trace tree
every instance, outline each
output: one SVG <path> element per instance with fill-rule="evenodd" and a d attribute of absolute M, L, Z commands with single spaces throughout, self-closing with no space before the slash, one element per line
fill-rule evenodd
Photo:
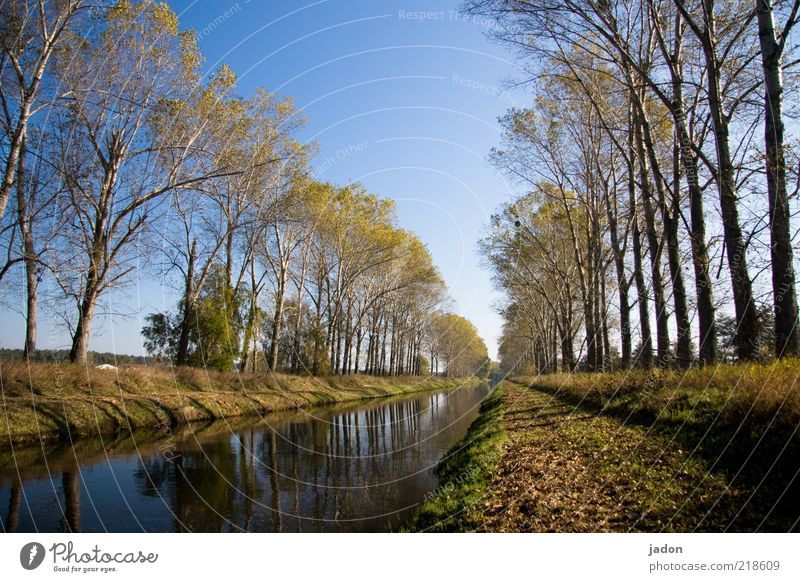
<path fill-rule="evenodd" d="M 172 314 L 166 313 L 152 313 L 145 316 L 146 323 L 142 330 L 143 344 L 147 353 L 154 357 L 159 361 L 175 361 L 177 353 L 177 345 L 180 340 L 181 330 L 173 320 Z"/>
<path fill-rule="evenodd" d="M 240 337 L 243 325 L 240 310 L 241 302 L 227 282 L 223 265 L 217 263 L 211 270 L 206 282 L 189 312 L 190 324 L 186 350 L 182 364 L 198 367 L 209 367 L 222 371 L 230 371 L 239 353 Z M 145 350 L 160 360 L 166 360 L 177 363 L 178 346 L 183 339 L 183 317 L 186 312 L 179 304 L 180 319 L 169 313 L 153 313 L 146 316 L 146 325 L 142 328 Z"/>
<path fill-rule="evenodd" d="M 259 88 L 250 99 L 238 96 L 235 76 L 224 64 L 201 83 L 202 56 L 191 33 L 180 32 L 178 18 L 165 4 L 150 0 L 121 0 L 113 4 L 86 5 L 76 0 L 15 3 L 0 15 L 0 96 L 5 176 L 0 193 L 0 238 L 5 246 L 0 282 L 19 265 L 25 266 L 27 335 L 23 354 L 35 352 L 39 289 L 58 300 L 47 306 L 62 317 L 72 337 L 70 360 L 85 363 L 95 315 L 140 271 L 154 274 L 176 289 L 176 304 L 172 311 L 148 314 L 142 332 L 146 349 L 161 361 L 229 370 L 236 361 L 243 371 L 312 369 L 314 373 L 421 374 L 428 364 L 421 354 L 434 320 L 448 303 L 446 288 L 427 248 L 416 236 L 398 227 L 394 202 L 370 192 L 361 184 L 323 184 L 310 180 L 308 162 L 316 148 L 295 137 L 305 121 L 290 99 Z M 476 362 L 451 357 L 447 373 L 463 373 Z M 12 213 L 4 212 L 12 189 Z"/>
<path fill-rule="evenodd" d="M 743 360 L 760 357 L 761 319 L 756 312 L 748 253 L 753 255 L 756 273 L 764 271 L 755 248 L 762 244 L 760 222 L 769 223 L 774 309 L 787 315 L 776 329 L 776 346 L 794 341 L 786 335 L 796 328 L 796 304 L 791 254 L 788 207 L 781 200 L 783 136 L 780 121 L 782 51 L 795 48 L 787 39 L 799 14 L 796 2 L 757 2 L 731 1 L 633 0 L 613 3 L 584 0 L 470 0 L 465 10 L 495 19 L 491 36 L 518 51 L 527 77 L 522 81 L 537 87 L 535 110 L 551 100 L 557 104 L 536 123 L 525 122 L 525 116 L 510 112 L 505 134 L 515 136 L 513 143 L 504 143 L 504 160 L 493 154 L 493 159 L 530 189 L 542 178 L 576 199 L 590 201 L 596 190 L 607 203 L 604 215 L 590 211 L 588 224 L 599 218 L 601 236 L 607 236 L 618 275 L 614 288 L 622 312 L 628 278 L 620 276 L 625 261 L 620 252 L 629 243 L 639 313 L 641 353 L 637 357 L 646 367 L 651 363 L 650 304 L 654 304 L 658 360 L 664 366 L 670 357 L 671 314 L 677 334 L 675 363 L 684 368 L 694 362 L 692 313 L 684 278 L 685 240 L 691 255 L 696 299 L 699 363 L 713 363 L 717 357 L 715 281 L 709 270 L 717 239 L 723 242 L 721 259 L 727 263 L 736 323 L 737 358 Z M 592 317 L 606 302 L 583 299 L 587 337 L 587 367 L 597 367 L 600 342 L 591 343 L 599 322 L 604 354 L 610 353 L 607 316 Z M 590 165 L 572 154 L 607 139 L 613 157 L 620 159 L 627 175 L 604 180 L 602 169 L 614 166 L 604 162 L 591 177 L 583 170 Z M 765 114 L 768 204 L 761 215 L 759 174 L 753 163 L 759 153 L 752 139 L 754 120 Z M 627 185 L 630 230 L 620 237 L 614 184 Z M 537 312 L 520 308 L 518 295 L 506 288 L 511 308 L 503 313 L 530 323 Z M 584 278 L 580 286 L 583 298 L 601 297 L 605 278 Z M 721 236 L 706 232 L 708 207 L 721 215 Z M 584 273 L 604 272 L 603 258 L 578 259 Z M 508 320 L 509 333 L 524 336 L 524 326 Z M 557 115 L 561 124 L 549 132 L 541 129 Z M 618 328 L 624 351 L 628 325 Z M 761 32 L 758 44 L 752 32 L 756 18 Z M 662 253 L 666 255 L 670 278 L 664 278 Z M 767 106 L 752 97 L 763 89 Z M 718 207 L 706 192 L 716 187 Z M 571 111 L 583 112 L 576 121 L 569 118 Z M 644 272 L 643 252 L 649 259 L 648 273 Z M 775 305 L 779 296 L 787 299 L 781 307 Z M 559 133 L 571 136 L 558 142 Z M 590 139 L 595 130 L 603 137 Z M 672 314 L 667 303 L 671 295 Z"/>
<path fill-rule="evenodd" d="M 717 159 L 717 178 L 726 252 L 732 285 L 737 323 L 736 341 L 738 357 L 745 360 L 757 357 L 759 332 L 757 315 L 747 261 L 747 249 L 739 218 L 734 164 L 730 141 L 730 121 L 733 115 L 733 109 L 725 111 L 723 87 L 723 72 L 726 59 L 733 59 L 736 53 L 731 50 L 735 43 L 740 44 L 743 31 L 749 23 L 750 15 L 740 20 L 733 19 L 736 24 L 723 38 L 718 31 L 719 12 L 714 0 L 702 0 L 700 8 L 691 12 L 683 0 L 675 0 L 675 4 L 690 29 L 699 40 L 706 67 L 706 80 L 707 102 L 715 139 Z M 735 5 L 726 8 L 737 10 Z"/>
<path fill-rule="evenodd" d="M 191 36 L 179 33 L 177 18 L 165 5 L 148 0 L 138 3 L 122 2 L 106 12 L 103 28 L 84 42 L 74 43 L 63 57 L 64 67 L 60 72 L 60 80 L 69 92 L 70 102 L 61 120 L 68 128 L 64 142 L 62 180 L 68 193 L 73 212 L 64 242 L 74 270 L 59 280 L 68 296 L 77 306 L 70 361 L 85 362 L 92 324 L 98 300 L 131 273 L 130 252 L 152 220 L 159 201 L 169 193 L 192 185 L 209 175 L 180 178 L 180 171 L 191 157 L 192 147 L 201 131 L 191 127 L 189 135 L 167 130 L 165 119 L 173 113 L 171 100 L 184 98 L 197 84 L 197 68 L 200 58 Z"/>
<path fill-rule="evenodd" d="M 764 97 L 765 111 L 764 134 L 766 149 L 766 171 L 769 206 L 768 213 L 770 226 L 774 325 L 774 351 L 776 358 L 800 355 L 800 332 L 798 328 L 798 308 L 790 226 L 790 213 L 786 181 L 786 163 L 784 149 L 783 97 L 783 72 L 782 59 L 790 32 L 797 23 L 800 0 L 789 2 L 789 13 L 779 29 L 775 23 L 775 11 L 772 0 L 756 0 L 755 5 L 764 81 Z"/>
<path fill-rule="evenodd" d="M 231 371 L 239 352 L 242 323 L 240 312 L 240 300 L 227 282 L 224 270 L 217 268 L 212 274 L 207 285 L 202 291 L 193 317 L 194 349 L 189 358 L 189 363 L 197 367 L 209 367 L 222 371 Z"/>
<path fill-rule="evenodd" d="M 0 100 L 2 106 L 3 137 L 7 150 L 2 166 L 3 176 L 0 185 L 0 218 L 3 217 L 14 183 L 20 155 L 27 137 L 29 123 L 32 117 L 46 108 L 48 104 L 60 96 L 55 94 L 42 95 L 46 74 L 51 66 L 53 56 L 73 30 L 79 30 L 83 14 L 90 4 L 84 0 L 44 1 L 19 0 L 4 3 L 0 16 Z"/>
<path fill-rule="evenodd" d="M 440 347 L 446 376 L 451 377 L 459 377 L 477 375 L 483 371 L 489 360 L 486 347 L 472 324 L 467 320 L 457 315 L 448 313 L 440 316 L 433 321 L 434 332 L 439 338 Z"/>

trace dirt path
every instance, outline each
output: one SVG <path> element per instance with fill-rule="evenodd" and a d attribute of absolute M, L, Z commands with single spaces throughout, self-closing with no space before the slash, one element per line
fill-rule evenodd
<path fill-rule="evenodd" d="M 489 490 L 493 491 L 484 511 L 482 531 L 572 531 L 723 531 L 742 505 L 742 492 L 729 488 L 723 476 L 707 472 L 705 461 L 694 458 L 664 437 L 651 434 L 642 426 L 627 426 L 616 419 L 593 415 L 565 404 L 551 395 L 506 381 L 504 385 L 504 423 L 507 434 L 498 473 Z"/>

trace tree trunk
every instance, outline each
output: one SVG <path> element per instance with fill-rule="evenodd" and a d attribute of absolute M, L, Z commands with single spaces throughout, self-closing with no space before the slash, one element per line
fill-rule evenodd
<path fill-rule="evenodd" d="M 680 161 L 679 144 L 675 140 L 673 154 L 673 187 L 670 206 L 663 200 L 661 205 L 670 271 L 677 331 L 676 360 L 679 367 L 684 369 L 690 367 L 692 358 L 691 341 L 691 326 L 681 263 L 680 249 L 678 237 L 678 218 L 680 210 L 679 194 L 680 184 Z"/>
<path fill-rule="evenodd" d="M 597 330 L 595 326 L 594 308 L 591 297 L 591 286 L 589 292 L 589 296 L 584 302 L 584 324 L 586 337 L 587 355 L 586 361 L 587 363 L 586 371 L 592 372 L 597 370 L 596 362 L 597 348 L 596 339 L 597 341 Z"/>
<path fill-rule="evenodd" d="M 629 207 L 632 218 L 632 250 L 634 262 L 634 279 L 637 291 L 638 310 L 640 331 L 640 351 L 636 355 L 636 362 L 646 369 L 652 368 L 652 338 L 649 317 L 649 302 L 644 277 L 644 273 L 642 261 L 641 236 L 637 206 L 635 175 L 635 155 L 633 146 L 634 136 L 632 114 L 631 117 L 628 148 L 629 152 L 628 173 Z"/>
<path fill-rule="evenodd" d="M 323 335 L 322 315 L 323 275 L 321 269 L 317 273 L 316 285 L 317 285 L 315 312 L 315 323 L 313 344 L 312 365 L 312 372 L 314 376 L 319 375 L 321 366 L 320 355 L 325 346 L 320 346 Z"/>
<path fill-rule="evenodd" d="M 255 336 L 255 329 L 257 322 L 257 283 L 255 273 L 255 254 L 251 252 L 250 263 L 251 287 L 250 307 L 249 305 L 247 320 L 245 326 L 245 332 L 242 347 L 242 359 L 240 367 L 241 371 L 246 372 L 250 352 L 251 342 Z M 257 353 L 254 346 L 252 362 L 254 372 L 257 357 Z"/>
<path fill-rule="evenodd" d="M 337 319 L 335 327 L 336 334 L 334 356 L 333 370 L 335 374 L 340 374 L 342 369 L 342 360 L 343 340 L 342 317 L 340 313 Z"/>
<path fill-rule="evenodd" d="M 355 350 L 354 369 L 354 373 L 357 374 L 359 373 L 360 358 L 361 348 L 364 333 L 361 327 L 359 327 L 356 332 L 356 343 Z"/>
<path fill-rule="evenodd" d="M 606 274 L 605 269 L 601 269 L 600 290 L 600 312 L 602 335 L 603 350 L 604 354 L 603 369 L 610 369 L 612 363 L 611 358 L 608 319 L 606 293 Z"/>
<path fill-rule="evenodd" d="M 22 237 L 23 251 L 26 279 L 26 330 L 25 343 L 23 349 L 23 359 L 35 358 L 38 307 L 37 294 L 38 287 L 37 260 L 32 228 L 31 207 L 34 201 L 32 192 L 26 192 L 27 184 L 26 159 L 27 155 L 27 139 L 23 136 L 19 153 L 16 188 L 18 204 L 19 226 Z"/>
<path fill-rule="evenodd" d="M 671 72 L 674 103 L 671 109 L 677 136 L 683 169 L 688 189 L 691 227 L 690 238 L 695 280 L 699 338 L 699 361 L 702 366 L 717 362 L 717 333 L 712 283 L 709 272 L 709 261 L 706 238 L 703 193 L 699 183 L 698 159 L 693 150 L 693 141 L 687 127 L 683 89 L 683 59 L 682 54 L 683 20 L 679 10 L 675 17 L 675 47 L 671 56 L 672 64 Z"/>
<path fill-rule="evenodd" d="M 734 170 L 729 140 L 729 122 L 723 110 L 721 87 L 721 75 L 716 53 L 716 25 L 712 0 L 703 0 L 706 20 L 704 34 L 701 39 L 706 63 L 706 71 L 709 112 L 712 120 L 718 163 L 718 184 L 725 245 L 732 286 L 737 325 L 736 342 L 738 359 L 743 360 L 751 360 L 758 356 L 759 326 L 747 263 L 745 242 L 738 216 Z"/>
<path fill-rule="evenodd" d="M 86 363 L 90 333 L 97 301 L 100 295 L 103 283 L 110 265 L 108 224 L 114 203 L 114 191 L 120 166 L 124 155 L 117 134 L 112 131 L 109 159 L 104 165 L 104 177 L 99 189 L 100 193 L 99 201 L 95 208 L 94 220 L 91 230 L 91 244 L 88 249 L 88 264 L 85 284 L 79 306 L 78 320 L 69 357 L 71 362 Z"/>
<path fill-rule="evenodd" d="M 782 116 L 783 82 L 782 75 L 782 46 L 777 38 L 771 0 L 756 0 L 756 11 L 765 86 L 765 122 L 764 129 L 766 153 L 766 167 L 769 207 L 775 338 L 774 352 L 776 357 L 794 356 L 800 354 L 800 338 L 798 334 L 798 311 L 790 227 L 790 210 L 787 196 L 784 145 L 784 126 Z"/>
<path fill-rule="evenodd" d="M 233 228 L 229 224 L 225 245 L 226 253 L 225 266 L 226 288 L 233 288 L 233 274 L 234 252 L 234 246 L 235 240 L 234 236 L 235 232 Z"/>
<path fill-rule="evenodd" d="M 272 330 L 272 339 L 270 348 L 268 365 L 271 372 L 277 372 L 279 349 L 279 345 L 283 312 L 287 271 L 285 265 L 281 265 L 279 276 Z"/>
<path fill-rule="evenodd" d="M 93 282 L 87 281 L 85 294 L 80 306 L 77 325 L 73 338 L 69 359 L 73 363 L 81 363 L 85 364 L 87 360 L 89 340 L 96 300 L 96 290 Z"/>
<path fill-rule="evenodd" d="M 571 373 L 575 371 L 574 337 L 572 331 L 572 314 L 568 306 L 562 306 L 561 341 L 562 367 L 562 371 L 566 373 Z"/>
<path fill-rule="evenodd" d="M 195 294 L 194 285 L 194 275 L 196 256 L 196 239 L 194 239 L 191 245 L 188 259 L 187 272 L 185 282 L 185 287 L 178 344 L 176 352 L 176 366 L 182 366 L 187 364 L 192 315 L 194 311 L 194 298 Z"/>
<path fill-rule="evenodd" d="M 603 299 L 602 284 L 600 279 L 603 273 L 602 261 L 600 257 L 598 238 L 592 237 L 592 246 L 593 250 L 592 267 L 593 272 L 592 277 L 593 312 L 594 316 L 595 340 L 596 351 L 595 358 L 595 369 L 603 371 L 605 362 L 605 346 L 603 342 L 603 308 L 602 303 Z"/>
<path fill-rule="evenodd" d="M 349 375 L 351 372 L 351 361 L 352 339 L 352 298 L 348 298 L 348 301 L 346 315 L 344 347 L 342 366 L 342 373 Z"/>
<path fill-rule="evenodd" d="M 379 371 L 379 375 L 386 375 L 386 345 L 388 329 L 388 318 L 384 314 L 383 321 L 383 328 L 381 336 L 380 345 L 380 354 Z"/>
<path fill-rule="evenodd" d="M 616 207 L 616 198 L 612 206 L 611 196 L 605 196 L 607 214 L 609 222 L 609 232 L 614 261 L 619 300 L 620 323 L 621 357 L 621 367 L 626 370 L 631 364 L 632 342 L 631 337 L 629 291 L 630 286 L 626 272 L 624 250 L 619 240 L 618 225 L 618 213 Z"/>
<path fill-rule="evenodd" d="M 0 220 L 4 215 L 5 211 L 14 183 L 14 179 L 20 153 L 27 135 L 27 125 L 30 114 L 30 110 L 33 99 L 33 95 L 28 92 L 24 99 L 18 115 L 17 126 L 16 131 L 13 135 L 9 147 L 2 183 L 0 187 Z"/>
<path fill-rule="evenodd" d="M 390 350 L 389 357 L 389 362 L 388 375 L 395 375 L 396 368 L 395 363 L 397 355 L 397 323 L 396 316 L 394 313 L 392 316 L 392 330 Z"/>
<path fill-rule="evenodd" d="M 306 273 L 307 257 L 307 246 L 305 246 L 302 255 L 301 272 L 298 284 L 297 306 L 297 310 L 294 329 L 292 362 L 292 373 L 297 374 L 300 368 L 301 332 L 302 321 L 303 291 Z"/>
<path fill-rule="evenodd" d="M 646 130 L 643 120 L 639 114 L 635 128 L 640 172 L 642 207 L 644 212 L 646 232 L 651 268 L 651 280 L 656 316 L 657 362 L 659 367 L 666 367 L 669 361 L 670 346 L 668 320 L 661 266 L 662 243 L 656 231 L 654 211 L 652 204 L 651 178 L 648 166 L 648 160 L 643 139 L 643 134 Z"/>

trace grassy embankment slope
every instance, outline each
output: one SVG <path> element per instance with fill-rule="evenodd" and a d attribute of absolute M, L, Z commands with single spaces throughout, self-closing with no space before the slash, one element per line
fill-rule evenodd
<path fill-rule="evenodd" d="M 15 444 L 79 436 L 116 433 L 133 429 L 174 426 L 190 422 L 354 401 L 450 387 L 472 380 L 442 378 L 353 376 L 320 378 L 292 376 L 280 374 L 235 374 L 188 368 L 171 369 L 140 366 L 125 366 L 107 371 L 79 365 L 61 364 L 29 364 L 13 361 L 0 361 L 0 447 L 7 447 L 11 438 Z"/>
<path fill-rule="evenodd" d="M 668 452 L 679 451 L 683 459 L 675 471 L 686 471 L 686 466 L 697 465 L 697 475 L 685 490 L 673 492 L 673 497 L 687 496 L 675 506 L 685 518 L 676 525 L 677 514 L 668 525 L 681 530 L 796 531 L 800 520 L 800 442 L 797 435 L 800 428 L 800 360 L 784 360 L 766 364 L 723 365 L 681 372 L 673 371 L 637 372 L 516 379 L 571 406 L 643 431 L 649 440 L 662 442 Z M 717 496 L 709 485 L 716 477 L 725 482 L 725 490 Z M 645 473 L 640 480 L 646 485 L 649 473 Z"/>
<path fill-rule="evenodd" d="M 420 509 L 421 515 L 433 515 L 437 504 L 444 510 L 433 529 L 473 529 L 495 531 L 796 531 L 800 518 L 800 444 L 796 435 L 800 426 L 800 361 L 783 361 L 770 364 L 725 365 L 685 371 L 628 372 L 518 377 L 503 384 L 502 410 L 497 416 L 506 440 L 489 442 L 499 450 L 497 463 L 486 473 L 493 475 L 492 482 L 482 487 L 485 495 L 448 503 L 438 496 Z M 463 473 L 474 461 L 468 455 L 448 471 L 451 476 Z M 445 512 L 469 517 L 446 520 Z"/>
<path fill-rule="evenodd" d="M 472 424 L 464 438 L 451 448 L 436 468 L 436 473 L 440 484 L 438 488 L 427 495 L 424 502 L 418 507 L 402 527 L 402 531 L 461 532 L 476 530 L 482 524 L 485 500 L 492 496 L 491 488 L 496 478 L 497 468 L 501 458 L 501 449 L 506 437 L 503 420 L 503 387 L 497 387 L 482 403 L 479 416 Z"/>

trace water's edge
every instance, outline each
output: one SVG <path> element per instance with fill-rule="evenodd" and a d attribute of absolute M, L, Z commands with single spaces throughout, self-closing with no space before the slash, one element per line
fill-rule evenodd
<path fill-rule="evenodd" d="M 0 522 L 4 531 L 384 531 L 397 527 L 438 483 L 433 469 L 449 448 L 464 436 L 489 386 L 474 384 L 466 387 L 401 395 L 382 399 L 273 413 L 261 417 L 241 416 L 214 422 L 192 423 L 116 436 L 78 439 L 70 444 L 59 443 L 0 452 Z"/>
<path fill-rule="evenodd" d="M 95 387 L 88 394 L 54 393 L 52 389 L 31 387 L 24 396 L 3 393 L 3 413 L 0 417 L 0 451 L 45 443 L 63 442 L 72 443 L 81 438 L 115 437 L 138 431 L 161 431 L 195 423 L 243 417 L 256 417 L 277 412 L 360 402 L 451 388 L 479 383 L 479 379 L 418 378 L 399 378 L 395 384 L 388 378 L 352 377 L 311 379 L 299 377 L 286 377 L 278 385 L 255 389 L 213 391 L 192 389 L 179 385 L 157 389 L 152 387 L 140 393 L 132 391 L 119 379 L 119 388 L 111 391 Z"/>

